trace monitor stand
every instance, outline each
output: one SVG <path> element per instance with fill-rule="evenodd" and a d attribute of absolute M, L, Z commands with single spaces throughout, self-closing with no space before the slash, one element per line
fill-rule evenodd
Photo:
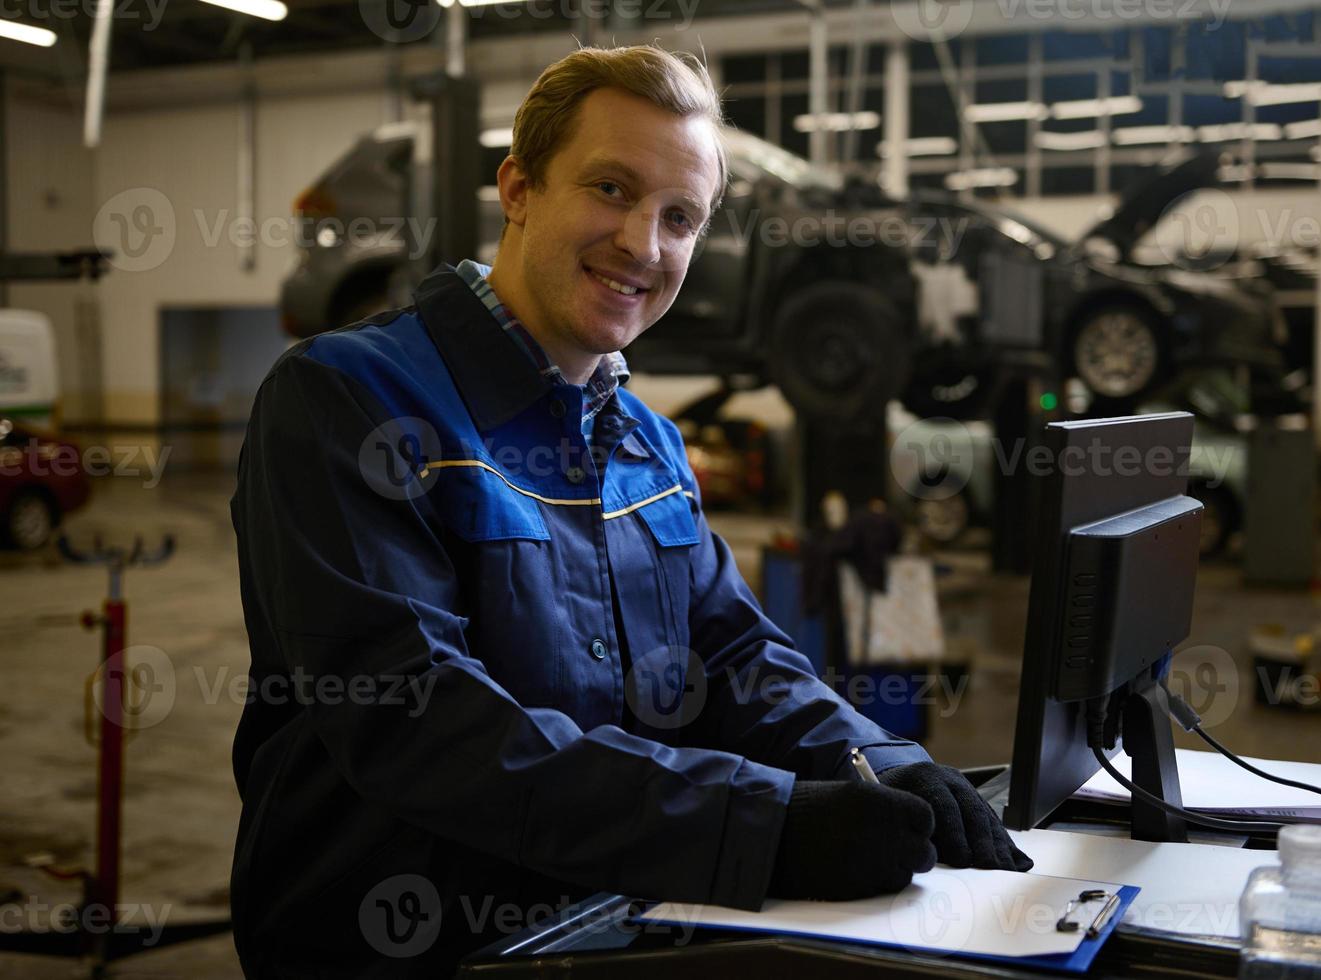
<path fill-rule="evenodd" d="M 1181 793 L 1168 706 L 1168 694 L 1162 682 L 1147 676 L 1134 682 L 1134 688 L 1124 703 L 1122 719 L 1122 747 L 1132 760 L 1132 780 L 1138 786 L 1167 803 L 1182 807 Z M 1131 837 L 1135 840 L 1163 842 L 1188 842 L 1186 821 L 1134 797 L 1131 802 Z"/>

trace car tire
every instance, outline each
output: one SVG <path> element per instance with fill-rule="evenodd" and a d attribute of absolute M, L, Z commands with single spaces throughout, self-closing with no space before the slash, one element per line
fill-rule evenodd
<path fill-rule="evenodd" d="M 6 543 L 20 551 L 36 551 L 47 544 L 58 524 L 58 513 L 52 501 L 40 491 L 30 490 L 21 492 L 15 496 L 4 516 L 3 530 Z"/>
<path fill-rule="evenodd" d="M 1203 503 L 1201 526 L 1200 554 L 1204 559 L 1221 554 L 1226 549 L 1229 540 L 1240 524 L 1240 509 L 1234 495 L 1223 487 L 1210 487 L 1200 482 L 1194 482 L 1189 488 L 1188 494 Z"/>
<path fill-rule="evenodd" d="M 1168 369 L 1165 340 L 1159 317 L 1136 303 L 1115 303 L 1088 311 L 1071 332 L 1068 353 L 1070 373 L 1081 380 L 1100 402 L 1132 402 L 1151 392 L 1166 376 Z"/>
<path fill-rule="evenodd" d="M 886 403 L 900 394 L 908 377 L 909 345 L 904 320 L 879 289 L 860 283 L 829 279 L 794 291 L 779 307 L 770 332 L 768 358 L 769 375 L 800 416 L 821 419 L 850 419 L 884 412 Z"/>

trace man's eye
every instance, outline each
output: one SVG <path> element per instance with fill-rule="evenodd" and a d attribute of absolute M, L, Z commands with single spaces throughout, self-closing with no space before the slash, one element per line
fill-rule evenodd
<path fill-rule="evenodd" d="M 693 226 L 693 222 L 688 215 L 681 211 L 676 211 L 671 213 L 671 217 L 675 222 L 676 226 L 684 230 L 691 230 Z"/>
<path fill-rule="evenodd" d="M 603 192 L 610 196 L 614 196 L 610 191 L 620 191 L 619 185 L 610 181 L 601 181 L 596 184 L 598 189 L 603 189 Z"/>

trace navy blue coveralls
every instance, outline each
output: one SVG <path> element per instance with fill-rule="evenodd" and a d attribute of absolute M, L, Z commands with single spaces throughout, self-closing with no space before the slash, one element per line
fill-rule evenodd
<path fill-rule="evenodd" d="M 247 431 L 232 508 L 251 657 L 250 690 L 233 749 L 243 806 L 231 884 L 236 943 L 249 976 L 440 976 L 465 951 L 526 925 L 519 912 L 604 890 L 644 897 L 757 908 L 765 896 L 793 778 L 844 778 L 850 747 L 863 747 L 875 770 L 928 759 L 922 748 L 877 728 L 815 677 L 808 662 L 763 614 L 724 542 L 709 530 L 677 428 L 621 388 L 596 417 L 592 450 L 581 432 L 582 388 L 544 378 L 453 269 L 445 265 L 422 283 L 413 306 L 298 343 L 280 358 L 260 387 Z"/>

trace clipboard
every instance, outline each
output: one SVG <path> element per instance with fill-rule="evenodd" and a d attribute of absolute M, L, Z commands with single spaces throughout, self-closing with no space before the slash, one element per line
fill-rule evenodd
<path fill-rule="evenodd" d="M 985 956 L 977 954 L 967 954 L 968 958 L 1036 967 L 1058 972 L 1086 973 L 1106 941 L 1115 930 L 1140 891 L 1139 886 L 1121 885 L 1115 893 L 1116 907 L 1113 913 L 1092 939 L 1086 936 L 1073 953 L 1041 956 L 1017 957 Z"/>
<path fill-rule="evenodd" d="M 769 900 L 758 913 L 711 906 L 661 902 L 633 917 L 633 922 L 665 924 L 682 928 L 800 936 L 899 949 L 938 956 L 999 962 L 1069 973 L 1085 973 L 1140 891 L 1139 887 L 1050 876 L 940 867 L 915 878 L 913 884 L 899 894 L 852 902 L 794 902 Z M 955 899 L 946 922 L 957 924 L 952 930 L 939 928 L 941 919 L 922 903 L 952 894 Z M 1103 891 L 1106 901 L 1084 909 L 1069 900 L 1089 891 Z M 1072 915 L 1077 927 L 1068 938 L 1058 933 L 1060 920 Z M 1087 927 L 1100 918 L 1101 904 L 1109 906 L 1090 936 Z M 1061 952 L 1042 952 L 1062 945 L 1070 947 Z M 1024 954 L 1014 955 L 1014 948 L 1024 948 Z"/>

